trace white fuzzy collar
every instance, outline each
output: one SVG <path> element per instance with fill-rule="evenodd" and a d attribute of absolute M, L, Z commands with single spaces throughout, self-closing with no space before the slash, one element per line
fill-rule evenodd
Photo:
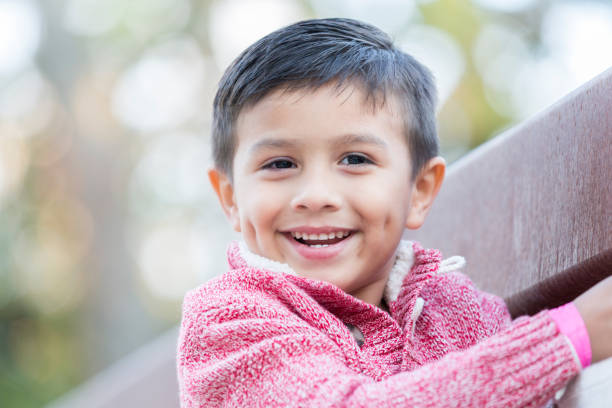
<path fill-rule="evenodd" d="M 412 242 L 405 240 L 401 240 L 396 251 L 396 259 L 389 276 L 384 293 L 384 297 L 388 304 L 396 300 L 398 296 L 403 282 L 408 273 L 410 272 L 414 262 L 414 254 Z M 239 251 L 242 258 L 249 266 L 261 269 L 293 275 L 298 275 L 289 265 L 269 259 L 251 252 L 244 241 L 240 241 L 238 244 Z"/>
<path fill-rule="evenodd" d="M 254 253 L 249 250 L 245 242 L 241 240 L 238 242 L 238 246 L 241 258 L 251 267 L 259 269 L 263 269 L 275 272 L 279 272 L 297 276 L 297 273 L 287 264 L 272 260 Z"/>

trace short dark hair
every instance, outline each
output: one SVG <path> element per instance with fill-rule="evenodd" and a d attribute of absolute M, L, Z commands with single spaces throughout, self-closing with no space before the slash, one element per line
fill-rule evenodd
<path fill-rule="evenodd" d="M 280 89 L 293 90 L 318 88 L 329 83 L 336 83 L 340 88 L 347 83 L 361 86 L 376 110 L 378 102 L 385 103 L 385 97 L 390 94 L 396 96 L 405 110 L 405 130 L 412 163 L 412 175 L 413 179 L 427 161 L 438 154 L 438 142 L 435 115 L 436 93 L 435 85 L 429 70 L 409 55 L 396 48 L 388 35 L 374 26 L 353 19 L 332 18 L 306 20 L 287 26 L 269 34 L 253 44 L 240 54 L 227 69 L 222 77 L 214 100 L 212 134 L 214 163 L 216 168 L 232 178 L 233 159 L 236 147 L 235 124 L 242 109 L 254 105 L 271 92 Z"/>

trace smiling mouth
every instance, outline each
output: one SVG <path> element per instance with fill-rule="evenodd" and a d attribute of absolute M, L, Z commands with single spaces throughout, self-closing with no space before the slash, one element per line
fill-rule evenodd
<path fill-rule="evenodd" d="M 335 244 L 342 241 L 352 234 L 348 231 L 336 231 L 338 232 L 315 234 L 304 233 L 298 232 L 291 232 L 290 234 L 293 239 L 301 244 L 306 245 L 310 247 L 317 248 L 327 247 Z"/>

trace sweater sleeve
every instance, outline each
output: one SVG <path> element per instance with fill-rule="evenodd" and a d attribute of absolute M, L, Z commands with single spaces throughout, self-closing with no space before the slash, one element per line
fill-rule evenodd
<path fill-rule="evenodd" d="M 304 322 L 285 307 L 268 299 L 250 298 L 248 294 L 235 298 L 193 290 L 185 299 L 178 349 L 178 373 L 182 407 L 244 406 L 257 407 L 297 406 L 310 407 L 399 407 L 412 406 L 435 407 L 537 407 L 542 405 L 571 378 L 579 371 L 569 346 L 548 313 L 518 319 L 494 335 L 463 351 L 452 352 L 433 363 L 377 381 L 348 367 L 343 352 L 333 340 Z"/>
<path fill-rule="evenodd" d="M 354 397 L 361 398 L 363 393 L 369 398 L 386 398 L 392 402 L 386 406 L 403 406 L 408 403 L 414 406 L 437 407 L 457 406 L 468 407 L 541 407 L 579 371 L 570 347 L 545 311 L 535 316 L 519 318 L 505 329 L 465 350 L 448 353 L 443 358 L 411 372 L 405 372 L 389 378 L 389 390 L 382 391 L 378 386 L 364 385 Z M 397 389 L 405 391 L 397 394 Z M 356 406 L 366 406 L 369 404 L 360 404 Z"/>
<path fill-rule="evenodd" d="M 567 336 L 576 353 L 576 357 L 580 362 L 582 367 L 585 368 L 589 366 L 591 362 L 592 354 L 589 335 L 582 317 L 572 301 L 566 304 L 549 311 L 550 316 L 555 322 L 559 328 L 560 332 Z"/>

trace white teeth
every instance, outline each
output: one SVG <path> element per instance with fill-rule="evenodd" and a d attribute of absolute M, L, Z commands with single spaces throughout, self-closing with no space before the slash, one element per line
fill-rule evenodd
<path fill-rule="evenodd" d="M 310 247 L 315 248 L 320 248 L 327 247 L 330 245 L 326 244 L 317 244 L 313 245 L 309 245 Z"/>
<path fill-rule="evenodd" d="M 344 238 L 351 234 L 347 231 L 338 231 L 327 234 L 323 233 L 317 234 L 311 234 L 299 232 L 291 232 L 292 237 L 297 239 L 312 240 L 322 241 L 323 240 L 331 240 L 337 238 Z"/>

